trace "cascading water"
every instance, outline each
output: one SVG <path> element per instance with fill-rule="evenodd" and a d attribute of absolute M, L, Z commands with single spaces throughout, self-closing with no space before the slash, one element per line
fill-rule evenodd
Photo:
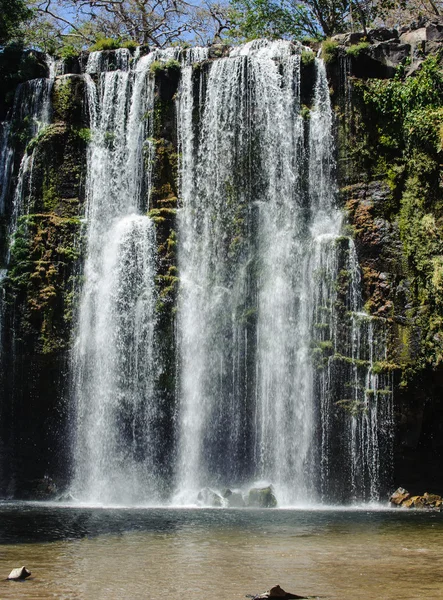
<path fill-rule="evenodd" d="M 20 85 L 17 91 L 11 118 L 11 122 L 2 123 L 2 139 L 0 149 L 0 167 L 2 174 L 0 193 L 0 210 L 3 214 L 5 208 L 5 200 L 9 192 L 10 180 L 14 164 L 14 147 L 11 141 L 11 123 L 19 124 L 23 129 L 22 134 L 29 140 L 36 137 L 51 121 L 51 95 L 55 77 L 54 72 L 49 72 L 51 77 L 31 80 Z M 10 237 L 14 234 L 19 216 L 26 213 L 32 194 L 32 167 L 34 158 L 35 146 L 30 150 L 25 150 L 20 165 L 13 197 L 12 208 L 9 229 Z"/>
<path fill-rule="evenodd" d="M 28 398 L 41 398 L 52 388 L 55 408 L 60 400 L 58 382 L 48 386 L 47 372 L 64 361 L 64 346 L 46 344 L 45 335 L 57 310 L 69 326 L 73 282 L 83 281 L 79 305 L 75 307 L 74 345 L 70 365 L 74 431 L 72 495 L 81 500 L 102 503 L 196 503 L 220 503 L 217 493 L 227 487 L 239 491 L 272 485 L 280 506 L 321 502 L 377 501 L 382 496 L 391 468 L 393 420 L 391 366 L 387 358 L 386 319 L 372 317 L 364 310 L 357 253 L 352 238 L 342 234 L 344 215 L 337 205 L 334 122 L 325 68 L 322 60 L 301 61 L 303 47 L 287 42 L 258 40 L 230 50 L 225 47 L 180 49 L 93 52 L 75 79 L 72 94 L 84 80 L 90 130 L 79 128 L 82 120 L 55 107 L 56 124 L 44 131 L 52 120 L 51 98 L 64 88 L 63 67 L 48 57 L 49 78 L 30 80 L 17 88 L 14 106 L 0 130 L 0 213 L 11 242 L 4 245 L 0 271 L 0 373 L 11 400 L 4 403 L 1 444 L 19 446 L 20 410 L 26 411 Z M 46 152 L 59 150 L 57 131 L 73 148 L 60 170 L 60 180 L 81 157 L 84 140 L 88 138 L 84 249 L 76 236 L 74 253 L 67 228 L 77 231 L 76 208 L 83 198 L 82 168 L 69 174 L 75 182 L 61 181 L 56 207 L 45 201 L 43 189 L 56 167 L 46 164 Z M 38 385 L 15 385 L 29 365 L 37 373 Z M 350 108 L 351 90 L 344 65 L 344 115 Z M 77 248 L 85 251 L 80 273 L 75 272 Z M 9 437 L 9 417 L 15 426 Z"/>
<path fill-rule="evenodd" d="M 131 502 L 155 500 L 160 490 L 155 461 L 155 444 L 161 443 L 156 434 L 156 413 L 153 402 L 153 384 L 156 374 L 156 358 L 154 348 L 155 308 L 155 233 L 152 221 L 142 213 L 147 207 L 145 197 L 148 174 L 143 164 L 151 162 L 146 156 L 145 140 L 149 137 L 152 120 L 154 85 L 149 69 L 155 55 L 140 58 L 129 70 L 129 52 L 123 50 L 118 53 L 117 70 L 110 70 L 107 60 L 103 66 L 102 53 L 91 53 L 86 74 L 92 136 L 88 156 L 87 207 L 87 252 L 84 270 L 85 281 L 78 316 L 77 336 L 73 359 L 76 430 L 74 493 L 84 500 L 104 502 Z M 92 78 L 92 73 L 97 75 L 97 84 Z"/>
<path fill-rule="evenodd" d="M 174 503 L 194 504 L 201 489 L 247 488 L 253 485 L 272 484 L 280 506 L 320 501 L 377 499 L 388 467 L 380 458 L 389 447 L 391 415 L 390 381 L 375 371 L 385 349 L 382 327 L 362 311 L 359 270 L 352 239 L 340 236 L 343 216 L 335 204 L 336 194 L 332 112 L 324 63 L 315 58 L 315 84 L 308 119 L 301 105 L 302 68 L 300 47 L 285 41 L 269 42 L 259 40 L 233 50 L 225 58 L 210 59 L 208 48 L 172 49 L 131 57 L 128 50 L 90 54 L 85 72 L 91 131 L 88 162 L 84 282 L 78 314 L 72 364 L 76 430 L 72 492 L 80 500 L 108 503 L 158 503 L 170 499 L 169 472 L 175 471 Z M 155 223 L 148 217 L 156 165 L 154 127 L 156 111 L 155 62 L 172 60 L 182 63 L 176 103 L 180 196 L 177 220 L 178 267 L 180 286 L 176 320 L 177 346 L 177 399 L 174 429 L 176 447 L 164 452 L 165 415 L 158 394 L 160 366 L 156 280 L 158 264 Z"/>
<path fill-rule="evenodd" d="M 183 77 L 179 98 L 179 133 L 182 140 L 181 182 L 183 205 L 179 220 L 179 266 L 181 286 L 178 319 L 181 368 L 179 454 L 176 501 L 193 502 L 202 487 L 244 486 L 258 480 L 273 484 L 281 505 L 332 498 L 331 487 L 324 486 L 334 449 L 330 439 L 333 407 L 340 402 L 323 370 L 313 359 L 317 338 L 322 351 L 347 354 L 351 365 L 360 360 L 336 338 L 342 316 L 334 301 L 339 270 L 339 244 L 342 214 L 335 206 L 333 119 L 324 64 L 316 59 L 316 83 L 308 128 L 304 125 L 300 104 L 300 49 L 286 42 L 257 41 L 232 51 L 230 56 L 212 64 L 208 73 L 203 107 L 199 106 L 189 72 Z M 351 474 L 348 480 L 335 473 L 342 486 L 349 485 L 342 499 L 376 497 L 380 464 L 375 449 L 381 447 L 375 423 L 382 423 L 371 407 L 340 424 L 346 447 L 340 450 L 338 462 L 350 459 Z M 361 313 L 360 290 L 351 285 L 343 294 L 352 314 Z M 360 337 L 361 347 L 371 341 L 352 316 L 350 338 Z M 369 361 L 364 370 L 369 390 L 377 387 Z M 351 279 L 358 280 L 358 264 L 348 264 Z M 316 310 L 329 310 L 326 324 L 319 322 Z M 191 115 L 201 114 L 197 127 Z M 381 426 L 388 430 L 388 417 Z"/>

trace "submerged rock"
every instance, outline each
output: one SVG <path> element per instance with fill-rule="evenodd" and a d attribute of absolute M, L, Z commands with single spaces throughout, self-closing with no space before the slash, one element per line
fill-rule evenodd
<path fill-rule="evenodd" d="M 207 506 L 216 507 L 220 507 L 224 504 L 221 496 L 209 488 L 203 488 L 199 493 L 197 499 L 200 504 Z"/>
<path fill-rule="evenodd" d="M 7 579 L 10 580 L 23 580 L 31 576 L 31 572 L 24 566 L 21 566 L 23 567 L 13 569 L 10 573 Z"/>
<path fill-rule="evenodd" d="M 248 500 L 248 506 L 252 507 L 269 508 L 273 508 L 277 506 L 277 500 L 274 494 L 273 486 L 269 486 L 264 488 L 253 488 L 249 491 Z"/>
<path fill-rule="evenodd" d="M 269 591 L 255 597 L 254 600 L 269 599 L 277 598 L 296 599 L 300 599 L 307 598 L 306 596 L 302 596 L 291 593 L 284 590 L 278 585 L 272 587 Z"/>

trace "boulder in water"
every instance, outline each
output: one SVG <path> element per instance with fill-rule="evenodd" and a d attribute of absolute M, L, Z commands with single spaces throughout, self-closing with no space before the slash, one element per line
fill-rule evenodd
<path fill-rule="evenodd" d="M 241 493 L 239 492 L 234 492 L 227 488 L 223 494 L 223 497 L 227 503 L 230 508 L 240 508 L 245 507 L 245 502 Z"/>
<path fill-rule="evenodd" d="M 274 494 L 273 486 L 269 486 L 264 488 L 253 488 L 249 491 L 248 500 L 248 506 L 252 507 L 269 508 L 273 508 L 277 506 L 277 500 Z"/>
<path fill-rule="evenodd" d="M 13 580 L 17 581 L 19 580 L 23 580 L 27 578 L 31 575 L 31 573 L 25 566 L 21 566 L 23 567 L 13 569 L 10 573 L 7 579 L 9 580 Z"/>
<path fill-rule="evenodd" d="M 287 600 L 294 599 L 300 599 L 307 598 L 306 596 L 302 596 L 291 593 L 284 590 L 278 585 L 274 585 L 269 591 L 255 597 L 254 600 L 286 598 Z"/>
<path fill-rule="evenodd" d="M 222 497 L 218 494 L 209 488 L 203 488 L 199 493 L 197 499 L 198 503 L 202 504 L 206 506 L 217 507 L 221 507 L 223 504 Z"/>
<path fill-rule="evenodd" d="M 410 498 L 410 493 L 405 489 L 401 487 L 399 487 L 391 496 L 389 500 L 392 506 L 398 506 L 400 505 L 406 500 Z"/>
<path fill-rule="evenodd" d="M 391 506 L 395 507 L 433 510 L 442 511 L 443 509 L 443 498 L 436 494 L 430 494 L 426 492 L 421 496 L 412 496 L 404 488 L 398 488 L 390 498 Z"/>

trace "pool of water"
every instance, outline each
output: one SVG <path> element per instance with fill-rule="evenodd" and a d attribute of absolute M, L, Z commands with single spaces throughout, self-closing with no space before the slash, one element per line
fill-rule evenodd
<path fill-rule="evenodd" d="M 443 514 L 388 510 L 296 510 L 121 508 L 97 508 L 14 503 L 0 505 L 0 598 L 122 600 L 175 598 L 236 600 L 261 592 L 278 583 L 287 590 L 328 600 L 366 600 L 374 598 L 385 600 L 430 600 L 443 598 Z M 24 582 L 4 581 L 11 569 L 25 564 L 32 572 L 32 577 Z"/>

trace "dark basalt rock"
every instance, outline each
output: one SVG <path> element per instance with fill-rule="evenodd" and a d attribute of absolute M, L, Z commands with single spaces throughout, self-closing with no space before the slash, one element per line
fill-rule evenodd
<path fill-rule="evenodd" d="M 368 32 L 368 37 L 371 42 L 381 42 L 398 40 L 399 35 L 397 29 L 391 29 L 382 27 L 375 29 L 370 29 Z"/>

